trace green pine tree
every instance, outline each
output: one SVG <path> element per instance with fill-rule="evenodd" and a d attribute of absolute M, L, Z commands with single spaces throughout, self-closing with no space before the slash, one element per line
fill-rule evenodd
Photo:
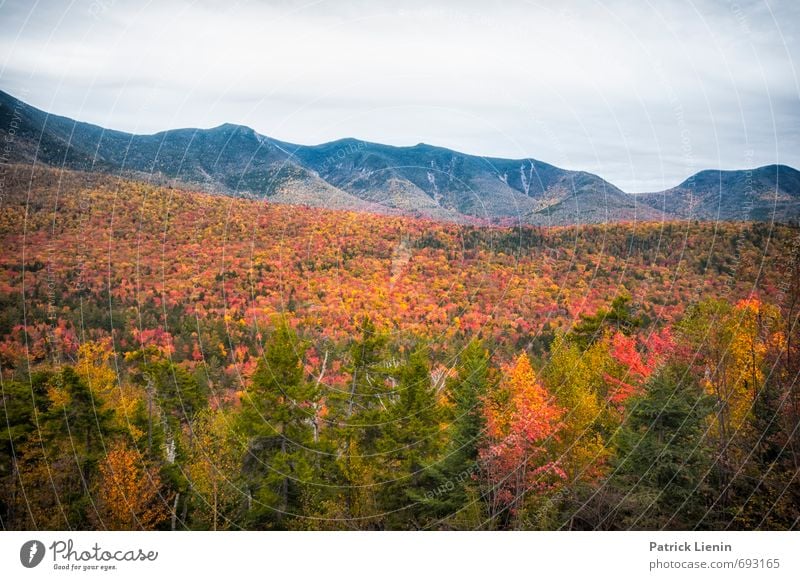
<path fill-rule="evenodd" d="M 703 518 L 706 512 L 706 478 L 711 460 L 710 447 L 704 438 L 713 401 L 692 378 L 687 368 L 681 365 L 672 365 L 664 368 L 649 381 L 645 395 L 629 400 L 629 413 L 616 439 L 617 455 L 610 483 L 618 491 L 620 500 L 612 508 L 610 515 L 620 528 L 690 529 Z"/>
<path fill-rule="evenodd" d="M 442 429 L 442 410 L 432 386 L 427 350 L 423 348 L 417 348 L 410 354 L 408 359 L 397 373 L 397 392 L 386 412 L 380 439 L 377 446 L 380 454 L 382 482 L 380 492 L 380 505 L 385 515 L 386 526 L 391 529 L 421 528 L 424 524 L 426 508 L 424 499 L 433 482 L 430 470 L 439 457 L 444 433 Z"/>
<path fill-rule="evenodd" d="M 301 515 L 303 488 L 313 484 L 313 464 L 315 456 L 311 405 L 318 400 L 317 386 L 305 380 L 302 363 L 306 347 L 286 322 L 281 320 L 270 337 L 243 400 L 242 431 L 248 438 L 243 470 L 247 488 L 247 523 L 253 527 L 285 528 L 293 516 Z"/>
<path fill-rule="evenodd" d="M 450 404 L 449 415 L 448 443 L 441 460 L 430 469 L 431 487 L 422 499 L 430 518 L 436 525 L 450 527 L 451 516 L 455 516 L 474 500 L 473 476 L 477 473 L 478 445 L 485 428 L 485 419 L 482 409 L 482 399 L 490 389 L 490 354 L 481 341 L 473 339 L 466 346 L 461 354 L 456 376 L 447 380 L 446 393 Z"/>
<path fill-rule="evenodd" d="M 581 314 L 580 320 L 573 328 L 569 337 L 584 350 L 602 337 L 606 331 L 620 331 L 627 335 L 631 334 L 638 328 L 643 325 L 643 320 L 637 316 L 631 304 L 631 296 L 627 293 L 621 293 L 614 298 L 609 309 L 601 308 L 592 316 Z"/>

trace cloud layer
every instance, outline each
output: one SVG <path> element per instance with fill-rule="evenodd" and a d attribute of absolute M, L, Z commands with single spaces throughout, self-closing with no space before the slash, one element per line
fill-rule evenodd
<path fill-rule="evenodd" d="M 594 171 L 627 191 L 664 190 L 701 168 L 743 168 L 778 162 L 800 167 L 800 89 L 795 62 L 800 52 L 796 26 L 800 21 L 800 5 L 793 1 L 632 3 L 623 1 L 571 2 L 555 9 L 545 2 L 306 2 L 158 2 L 147 6 L 120 0 L 93 0 L 72 2 L 7 2 L 0 7 L 0 87 L 42 109 L 138 134 L 188 126 L 210 127 L 226 122 L 246 123 L 262 133 L 291 142 L 312 144 L 348 136 L 400 145 L 427 142 L 477 154 L 510 157 L 533 157 L 570 169 Z"/>

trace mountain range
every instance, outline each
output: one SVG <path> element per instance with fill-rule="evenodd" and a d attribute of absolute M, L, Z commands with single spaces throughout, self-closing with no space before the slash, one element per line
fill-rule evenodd
<path fill-rule="evenodd" d="M 314 146 L 290 144 L 260 134 L 247 126 L 228 124 L 209 129 L 176 129 L 149 135 L 135 135 L 48 114 L 0 91 L 0 162 L 8 164 L 39 164 L 73 170 L 120 174 L 128 177 L 231 195 L 263 197 L 277 203 L 301 204 L 336 209 L 417 215 L 443 220 L 478 223 L 525 223 L 547 225 L 680 219 L 786 221 L 800 218 L 800 172 L 788 166 L 776 165 L 733 171 L 705 170 L 696 174 L 674 188 L 657 193 L 629 194 L 593 173 L 562 169 L 535 159 L 505 159 L 474 156 L 422 143 L 411 147 L 396 147 L 349 138 Z"/>

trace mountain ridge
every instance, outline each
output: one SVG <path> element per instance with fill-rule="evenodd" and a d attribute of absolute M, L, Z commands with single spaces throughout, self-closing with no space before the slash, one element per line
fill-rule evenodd
<path fill-rule="evenodd" d="M 533 158 L 509 159 L 471 155 L 425 143 L 409 146 L 384 145 L 347 137 L 316 145 L 299 145 L 270 138 L 245 125 L 226 123 L 208 129 L 180 128 L 149 134 L 131 134 L 43 112 L 0 90 L 0 131 L 7 145 L 2 162 L 38 164 L 88 171 L 119 172 L 156 182 L 164 181 L 229 195 L 252 195 L 283 203 L 382 213 L 401 213 L 451 221 L 487 223 L 518 222 L 545 225 L 686 219 L 792 220 L 800 216 L 800 172 L 782 164 L 737 171 L 703 170 L 668 191 L 628 194 L 597 175 L 585 171 L 567 170 Z M 746 201 L 749 212 L 742 218 L 741 208 Z"/>
<path fill-rule="evenodd" d="M 697 219 L 706 221 L 720 219 L 731 221 L 786 221 L 800 217 L 800 172 L 784 165 L 771 164 L 755 168 L 742 170 L 728 170 L 708 169 L 696 173 L 674 187 L 660 192 L 637 194 L 644 202 L 653 207 L 669 203 L 670 212 L 682 218 Z"/>

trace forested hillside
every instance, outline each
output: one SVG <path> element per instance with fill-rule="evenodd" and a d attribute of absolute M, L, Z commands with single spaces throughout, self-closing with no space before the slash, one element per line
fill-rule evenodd
<path fill-rule="evenodd" d="M 0 199 L 0 372 L 2 389 L 0 467 L 0 526 L 10 529 L 796 529 L 800 515 L 800 418 L 798 313 L 800 309 L 800 230 L 767 223 L 654 222 L 543 228 L 477 227 L 403 217 L 347 212 L 190 192 L 102 175 L 8 166 Z"/>

